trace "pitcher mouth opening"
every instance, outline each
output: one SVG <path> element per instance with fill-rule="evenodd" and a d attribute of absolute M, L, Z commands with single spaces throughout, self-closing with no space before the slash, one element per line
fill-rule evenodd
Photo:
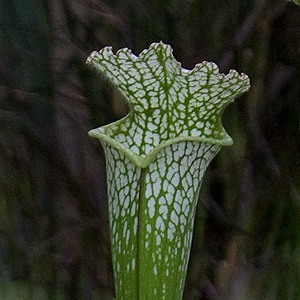
<path fill-rule="evenodd" d="M 160 150 L 172 144 L 184 141 L 199 142 L 208 143 L 223 146 L 229 146 L 233 144 L 232 138 L 229 135 L 226 139 L 219 140 L 211 138 L 190 136 L 180 136 L 164 141 L 152 149 L 148 154 L 144 155 L 140 155 L 134 152 L 129 148 L 125 147 L 122 143 L 111 137 L 103 133 L 103 129 L 101 126 L 100 128 L 94 129 L 89 131 L 89 135 L 96 138 L 101 142 L 103 141 L 122 152 L 125 156 L 129 158 L 136 166 L 142 168 L 146 168 L 152 161 Z"/>

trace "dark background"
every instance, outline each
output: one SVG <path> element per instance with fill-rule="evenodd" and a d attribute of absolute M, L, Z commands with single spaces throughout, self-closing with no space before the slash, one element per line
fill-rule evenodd
<path fill-rule="evenodd" d="M 116 120 L 126 114 L 127 108 L 116 91 L 92 69 L 85 65 L 85 60 L 92 50 L 111 45 L 115 51 L 123 47 L 130 47 L 136 55 L 155 41 L 162 41 L 173 46 L 175 58 L 187 69 L 204 60 L 215 61 L 225 74 L 232 68 L 249 75 L 252 86 L 250 91 L 227 108 L 223 117 L 224 125 L 236 143 L 232 146 L 223 148 L 207 172 L 197 213 L 193 244 L 184 299 L 219 300 L 300 299 L 300 137 L 299 133 L 300 99 L 300 7 L 283 0 L 153 0 L 149 1 L 135 0 L 0 0 L 0 298 L 4 300 L 77 300 L 90 299 L 93 291 L 97 299 L 112 300 L 114 292 L 107 220 L 107 207 L 104 158 L 100 143 L 86 135 L 88 130 Z"/>

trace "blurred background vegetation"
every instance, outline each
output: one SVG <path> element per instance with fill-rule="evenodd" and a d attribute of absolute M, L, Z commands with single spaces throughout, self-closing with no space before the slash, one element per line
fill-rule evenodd
<path fill-rule="evenodd" d="M 250 75 L 252 86 L 251 91 L 239 99 L 224 112 L 223 122 L 236 144 L 222 149 L 207 173 L 197 213 L 195 231 L 185 292 L 185 300 L 224 300 L 296 300 L 300 299 L 300 135 L 299 131 L 300 99 L 300 8 L 291 1 L 277 0 L 148 0 L 0 0 L 0 300 L 77 300 L 94 299 L 113 299 L 114 292 L 108 229 L 104 156 L 99 143 L 86 135 L 88 130 L 116 120 L 126 114 L 127 106 L 117 93 L 96 72 L 85 65 L 85 60 L 92 50 L 111 45 L 116 50 L 122 47 L 130 47 L 136 55 L 153 42 L 161 40 L 173 46 L 175 58 L 187 69 L 204 60 L 216 62 L 225 74 L 232 68 Z"/>

